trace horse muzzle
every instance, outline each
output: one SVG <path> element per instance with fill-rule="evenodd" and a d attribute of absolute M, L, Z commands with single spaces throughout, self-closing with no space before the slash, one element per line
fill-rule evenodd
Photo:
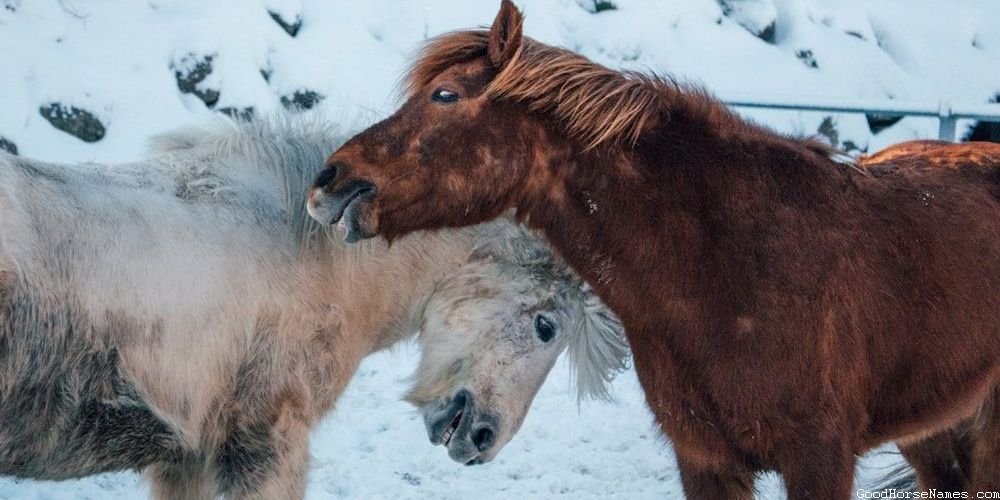
<path fill-rule="evenodd" d="M 376 192 L 374 184 L 365 180 L 355 179 L 337 183 L 332 182 L 332 176 L 328 173 L 337 171 L 330 167 L 318 176 L 309 194 L 307 204 L 307 211 L 313 218 L 322 224 L 327 225 L 338 223 L 346 229 L 345 240 L 350 243 L 375 236 L 373 232 L 364 227 L 362 223 L 362 208 L 369 207 Z"/>
<path fill-rule="evenodd" d="M 454 461 L 467 465 L 475 465 L 485 463 L 492 459 L 492 449 L 496 443 L 497 431 L 496 419 L 477 410 L 473 395 L 468 391 L 463 389 L 447 400 L 432 404 L 432 408 L 423 410 L 426 428 L 432 444 L 440 444 L 446 447 L 449 455 Z"/>

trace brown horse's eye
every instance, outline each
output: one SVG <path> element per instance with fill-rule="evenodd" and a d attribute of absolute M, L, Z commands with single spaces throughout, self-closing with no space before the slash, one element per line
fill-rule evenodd
<path fill-rule="evenodd" d="M 459 96 L 457 93 L 444 88 L 439 88 L 433 93 L 431 97 L 433 101 L 441 103 L 453 103 L 459 101 Z"/>

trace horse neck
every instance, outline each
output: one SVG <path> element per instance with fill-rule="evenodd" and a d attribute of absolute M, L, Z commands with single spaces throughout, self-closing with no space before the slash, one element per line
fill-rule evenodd
<path fill-rule="evenodd" d="M 332 241 L 329 248 L 303 259 L 298 275 L 303 277 L 298 303 L 306 303 L 315 316 L 312 325 L 320 325 L 319 330 L 307 328 L 302 334 L 304 356 L 303 365 L 320 378 L 314 382 L 316 394 L 313 404 L 317 415 L 326 414 L 341 393 L 364 357 L 394 344 L 417 332 L 421 324 L 424 308 L 439 281 L 462 264 L 468 256 L 473 241 L 466 231 L 439 231 L 434 233 L 418 233 L 399 240 L 390 247 L 380 240 L 372 240 L 351 245 Z M 325 350 L 316 346 L 328 346 Z"/>
<path fill-rule="evenodd" d="M 833 193 L 818 178 L 830 174 L 813 144 L 789 139 L 746 122 L 707 102 L 682 102 L 669 115 L 669 121 L 652 127 L 631 149 L 609 148 L 587 151 L 565 138 L 553 147 L 569 153 L 552 155 L 551 164 L 535 165 L 530 175 L 546 176 L 550 181 L 524 183 L 545 188 L 515 198 L 521 216 L 532 226 L 542 231 L 567 262 L 591 284 L 605 302 L 624 319 L 629 332 L 660 322 L 663 318 L 648 310 L 651 294 L 659 304 L 684 302 L 694 294 L 694 289 L 719 278 L 712 274 L 704 249 L 711 244 L 714 232 L 736 221 L 730 218 L 735 200 L 749 208 L 777 191 L 759 187 L 791 182 L 811 184 L 804 192 L 821 200 Z"/>
<path fill-rule="evenodd" d="M 324 290 L 320 294 L 325 302 L 332 305 L 339 313 L 344 337 L 363 347 L 366 354 L 388 347 L 414 333 L 419 329 L 425 304 L 432 294 L 438 282 L 465 262 L 471 250 L 472 238 L 469 231 L 439 231 L 417 233 L 395 242 L 390 246 L 381 240 L 373 240 L 350 245 L 337 242 L 311 263 L 317 268 L 313 275 L 320 277 L 312 289 Z"/>

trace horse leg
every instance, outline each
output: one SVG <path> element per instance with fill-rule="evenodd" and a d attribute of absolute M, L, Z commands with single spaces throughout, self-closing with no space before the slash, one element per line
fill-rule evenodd
<path fill-rule="evenodd" d="M 947 430 L 920 441 L 906 444 L 898 444 L 901 453 L 916 473 L 919 488 L 923 491 L 934 489 L 953 492 L 964 491 L 967 483 L 966 471 L 961 468 L 959 460 L 956 454 L 956 445 L 961 447 L 954 430 Z"/>
<path fill-rule="evenodd" d="M 684 458 L 678 454 L 677 460 L 685 496 L 689 500 L 753 500 L 753 493 L 754 477 L 753 473 L 740 466 L 735 466 L 726 468 L 704 467 Z"/>
<path fill-rule="evenodd" d="M 969 422 L 969 438 L 971 451 L 970 455 L 969 492 L 1000 492 L 1000 387 L 996 387 L 991 396 L 987 398 L 977 415 Z"/>
<path fill-rule="evenodd" d="M 252 472 L 229 477 L 226 497 L 233 500 L 298 500 L 304 498 L 309 458 L 308 450 L 309 426 L 304 422 L 298 420 L 291 422 L 280 418 L 275 425 L 274 437 L 268 445 L 273 454 L 262 460 L 251 457 L 257 463 L 251 466 Z"/>
<path fill-rule="evenodd" d="M 210 500 L 215 498 L 217 489 L 213 476 L 204 460 L 190 458 L 174 463 L 166 463 L 162 462 L 151 465 L 146 469 L 146 474 L 152 490 L 152 497 L 157 500 Z"/>
<path fill-rule="evenodd" d="M 782 475 L 788 495 L 788 500 L 814 500 L 818 498 L 838 500 L 851 499 L 856 459 L 847 441 L 839 436 L 825 436 L 815 433 L 812 438 L 804 438 L 794 443 L 787 444 L 777 453 L 778 470 Z"/>

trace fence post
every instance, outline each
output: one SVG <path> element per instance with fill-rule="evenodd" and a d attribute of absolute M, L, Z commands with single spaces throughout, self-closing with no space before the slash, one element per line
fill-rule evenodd
<path fill-rule="evenodd" d="M 956 124 L 957 120 L 952 113 L 951 104 L 946 101 L 941 101 L 939 108 L 938 116 L 939 122 L 939 140 L 950 142 L 954 142 L 956 137 Z"/>

